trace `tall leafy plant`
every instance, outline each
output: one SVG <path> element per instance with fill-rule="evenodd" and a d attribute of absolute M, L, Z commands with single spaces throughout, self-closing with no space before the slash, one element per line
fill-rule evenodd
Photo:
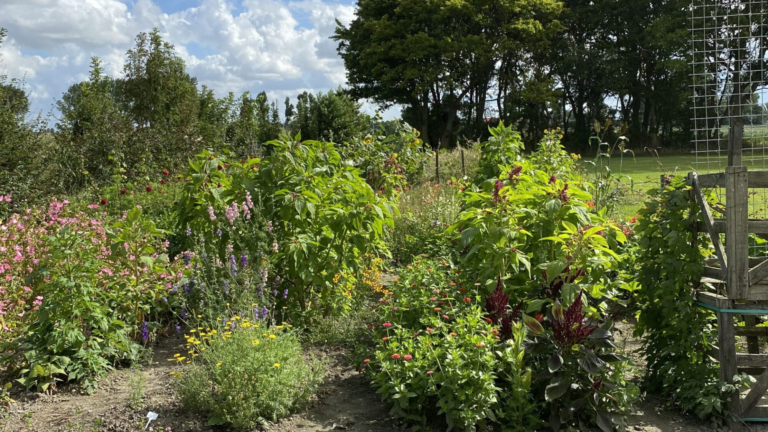
<path fill-rule="evenodd" d="M 648 191 L 651 198 L 640 211 L 635 231 L 639 237 L 637 254 L 638 278 L 642 288 L 635 293 L 640 309 L 635 335 L 644 339 L 643 352 L 648 359 L 643 384 L 649 391 L 666 396 L 684 410 L 693 412 L 701 418 L 722 419 L 726 412 L 725 400 L 728 393 L 735 390 L 719 380 L 718 366 L 707 353 L 715 343 L 717 334 L 712 312 L 695 306 L 695 287 L 700 281 L 707 252 L 708 239 L 692 228 L 699 219 L 699 211 L 684 178 L 675 177 L 667 187 Z"/>

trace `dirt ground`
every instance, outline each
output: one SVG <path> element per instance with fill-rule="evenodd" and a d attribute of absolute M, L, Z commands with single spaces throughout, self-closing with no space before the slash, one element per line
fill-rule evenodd
<path fill-rule="evenodd" d="M 166 361 L 183 345 L 181 339 L 165 341 L 155 349 L 152 363 L 139 370 L 118 370 L 110 373 L 92 396 L 81 395 L 64 388 L 56 395 L 26 394 L 15 395 L 18 402 L 6 413 L 0 413 L 0 432 L 50 432 L 69 431 L 136 432 L 144 430 L 148 410 L 157 413 L 158 417 L 147 430 L 182 432 L 219 432 L 227 429 L 208 426 L 204 417 L 183 411 L 171 388 L 170 373 L 173 364 Z M 389 415 L 389 407 L 383 403 L 373 389 L 346 361 L 350 350 L 339 346 L 328 346 L 313 349 L 314 353 L 325 358 L 329 364 L 326 379 L 317 396 L 305 410 L 276 424 L 268 424 L 259 430 L 274 432 L 346 431 L 379 432 L 405 429 L 403 424 Z M 631 416 L 629 430 L 639 432 L 690 432 L 715 430 L 708 425 L 665 408 L 662 401 L 646 398 L 638 403 L 637 412 Z M 139 410 L 130 408 L 131 394 L 136 388 L 137 372 L 145 377 L 144 396 Z M 626 349 L 635 350 L 640 342 L 631 338 L 630 324 L 622 323 L 618 325 L 617 340 L 626 344 Z M 747 430 L 768 432 L 768 425 L 751 425 Z"/>

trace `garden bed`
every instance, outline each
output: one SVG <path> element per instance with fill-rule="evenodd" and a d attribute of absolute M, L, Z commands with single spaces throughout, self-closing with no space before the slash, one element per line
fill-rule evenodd
<path fill-rule="evenodd" d="M 110 372 L 92 396 L 79 394 L 75 388 L 64 387 L 57 394 L 17 393 L 13 395 L 16 402 L 0 421 L 3 432 L 51 432 L 76 430 L 130 432 L 143 430 L 146 423 L 146 415 L 149 410 L 158 414 L 158 419 L 150 424 L 155 431 L 169 429 L 175 432 L 198 432 L 224 429 L 208 426 L 206 418 L 183 410 L 172 388 L 171 372 L 175 366 L 165 360 L 184 346 L 184 341 L 178 338 L 165 340 L 155 347 L 152 362 L 139 369 L 123 369 Z M 280 432 L 334 430 L 341 430 L 390 431 L 401 422 L 389 416 L 389 407 L 382 402 L 368 382 L 346 363 L 350 352 L 348 348 L 335 345 L 308 348 L 308 352 L 318 357 L 326 363 L 326 377 L 316 396 L 306 409 L 275 424 L 265 424 L 261 430 Z M 145 384 L 140 409 L 133 409 L 132 393 L 136 392 L 138 380 L 131 375 L 139 373 L 144 376 Z"/>

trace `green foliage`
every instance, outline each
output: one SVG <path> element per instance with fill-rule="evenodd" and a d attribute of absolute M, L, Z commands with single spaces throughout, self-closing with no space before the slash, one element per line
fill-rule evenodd
<path fill-rule="evenodd" d="M 297 142 L 286 137 L 282 140 L 269 142 L 269 155 L 263 159 L 250 158 L 239 161 L 206 150 L 191 162 L 188 181 L 178 205 L 178 233 L 188 229 L 205 239 L 205 245 L 218 245 L 218 257 L 225 261 L 246 251 L 251 259 L 259 259 L 271 248 L 275 288 L 282 296 L 281 305 L 298 306 L 287 309 L 295 319 L 312 318 L 307 313 L 328 314 L 349 309 L 349 299 L 343 286 L 336 283 L 340 274 L 357 274 L 366 254 L 388 253 L 383 238 L 385 227 L 393 227 L 392 217 L 397 213 L 396 207 L 384 197 L 377 196 L 361 176 L 359 170 L 344 162 L 333 143 L 314 141 Z M 223 215 L 238 213 L 245 203 L 253 215 L 246 221 L 238 216 L 235 224 Z M 264 232 L 275 235 L 268 242 Z"/>
<path fill-rule="evenodd" d="M 37 192 L 38 188 L 29 172 L 36 171 L 40 162 L 37 152 L 43 143 L 43 138 L 39 133 L 45 126 L 45 122 L 38 118 L 32 121 L 27 121 L 26 117 L 29 112 L 29 99 L 23 87 L 23 82 L 16 80 L 10 79 L 0 70 L 0 195 L 15 195 L 17 201 Z M 3 202 L 0 206 L 0 218 L 11 212 Z M 6 36 L 6 30 L 0 27 L 0 48 Z"/>
<path fill-rule="evenodd" d="M 275 225 L 276 237 L 274 265 L 284 288 L 289 291 L 289 302 L 295 302 L 302 313 L 310 311 L 314 304 L 325 314 L 345 308 L 345 301 L 333 279 L 337 274 L 347 272 L 355 273 L 359 270 L 362 257 L 367 253 L 387 253 L 387 248 L 383 241 L 384 228 L 393 226 L 392 218 L 397 212 L 396 207 L 384 197 L 377 196 L 368 184 L 361 178 L 358 170 L 343 161 L 334 144 L 315 141 L 296 142 L 284 137 L 283 141 L 270 141 L 271 154 L 262 161 L 256 178 L 262 193 L 265 210 Z"/>
<path fill-rule="evenodd" d="M 471 115 L 472 121 L 482 120 L 489 87 L 498 74 L 498 65 L 511 53 L 530 53 L 534 47 L 546 46 L 546 41 L 559 26 L 555 20 L 563 7 L 560 2 L 549 0 L 487 2 L 471 0 L 467 1 L 361 0 L 358 4 L 356 18 L 346 27 L 338 24 L 334 38 L 339 44 L 338 51 L 344 61 L 352 94 L 359 98 L 370 98 L 381 104 L 400 104 L 405 106 L 404 118 L 420 130 L 425 140 L 435 148 L 448 146 L 458 122 L 458 113 L 464 99 L 472 92 L 483 105 L 479 114 Z"/>
<path fill-rule="evenodd" d="M 447 286 L 445 273 L 437 262 L 417 260 L 401 274 L 400 280 L 392 289 L 395 294 L 383 300 L 375 335 L 380 340 L 372 357 L 366 363 L 373 375 L 374 384 L 384 399 L 393 403 L 392 413 L 426 426 L 428 411 L 436 405 L 444 415 L 449 427 L 464 430 L 493 417 L 499 389 L 496 383 L 500 360 L 495 353 L 501 344 L 494 336 L 491 325 L 483 319 L 483 312 L 477 305 L 460 301 L 458 289 Z"/>
<path fill-rule="evenodd" d="M 43 246 L 46 252 L 28 279 L 33 288 L 25 287 L 36 296 L 34 309 L 25 312 L 29 316 L 19 338 L 2 345 L 4 353 L 0 363 L 21 375 L 19 382 L 27 388 L 47 389 L 58 381 L 79 382 L 87 392 L 93 389 L 99 376 L 112 369 L 116 362 L 136 360 L 143 349 L 136 341 L 149 342 L 154 331 L 167 321 L 175 300 L 169 291 L 175 279 L 174 264 L 169 262 L 157 238 L 163 233 L 136 208 L 126 215 L 125 219 L 106 229 L 95 219 L 88 220 L 82 216 L 64 219 L 61 227 L 51 234 Z M 59 210 L 49 210 L 49 217 L 56 219 Z"/>
<path fill-rule="evenodd" d="M 391 252 L 394 260 L 403 265 L 411 262 L 413 258 L 420 255 L 435 258 L 455 254 L 455 242 L 453 238 L 445 235 L 445 228 L 455 222 L 460 210 L 460 200 L 458 196 L 459 190 L 464 187 L 451 181 L 444 185 L 427 183 L 408 190 L 399 196 L 400 215 L 395 218 L 394 227 L 388 238 Z"/>
<path fill-rule="evenodd" d="M 532 334 L 532 340 L 528 349 L 532 357 L 531 362 L 536 365 L 535 387 L 543 394 L 549 414 L 549 423 L 554 431 L 566 426 L 585 430 L 584 425 L 596 424 L 603 432 L 626 428 L 626 416 L 639 393 L 634 384 L 627 382 L 622 365 L 628 359 L 616 354 L 611 331 L 612 323 L 609 319 L 599 325 L 600 316 L 581 300 L 585 296 L 581 295 L 566 309 L 557 301 L 550 311 L 548 330 L 536 320 L 524 315 L 524 320 Z"/>
<path fill-rule="evenodd" d="M 317 388 L 322 379 L 322 368 L 318 362 L 304 357 L 297 337 L 292 331 L 261 328 L 257 326 L 244 326 L 228 334 L 222 329 L 212 335 L 205 344 L 191 345 L 195 347 L 192 365 L 177 371 L 174 386 L 184 407 L 190 411 L 208 414 L 210 425 L 229 425 L 236 428 L 251 428 L 269 421 L 274 422 L 294 412 L 306 403 Z M 173 360 L 184 361 L 179 354 Z"/>
<path fill-rule="evenodd" d="M 315 95 L 307 92 L 298 95 L 297 105 L 294 113 L 290 110 L 291 116 L 290 130 L 293 135 L 298 134 L 305 140 L 315 140 L 336 142 L 340 144 L 349 143 L 361 137 L 370 124 L 370 117 L 360 112 L 361 104 L 348 96 L 342 89 L 339 89 L 325 93 L 319 92 Z M 273 136 L 269 139 L 278 138 Z"/>
<path fill-rule="evenodd" d="M 490 128 L 491 138 L 480 145 L 480 158 L 474 180 L 474 184 L 482 184 L 485 180 L 500 178 L 502 174 L 503 169 L 509 170 L 514 164 L 522 159 L 521 153 L 524 149 L 524 145 L 520 138 L 520 134 L 514 130 L 512 126 L 505 127 L 503 122 L 496 128 Z"/>
<path fill-rule="evenodd" d="M 22 378 L 18 381 L 28 389 L 36 386 L 39 391 L 44 391 L 62 375 L 68 380 L 81 381 L 87 389 L 96 385 L 92 379 L 101 375 L 112 368 L 111 363 L 123 359 L 135 359 L 139 351 L 129 336 L 130 328 L 111 311 L 108 303 L 97 299 L 102 294 L 93 277 L 102 268 L 96 258 L 97 252 L 90 242 L 71 229 L 63 228 L 50 240 L 51 255 L 43 266 L 43 274 L 51 279 L 39 290 L 46 300 L 37 312 L 37 319 L 24 330 L 22 338 L 15 343 L 24 358 L 25 368 L 20 371 Z"/>
<path fill-rule="evenodd" d="M 393 403 L 392 413 L 425 426 L 429 420 L 428 413 L 437 407 L 450 429 L 471 430 L 490 421 L 499 422 L 505 430 L 532 430 L 541 424 L 536 417 L 537 407 L 530 392 L 532 372 L 524 363 L 524 348 L 525 330 L 521 323 L 513 324 L 512 330 L 515 340 L 501 341 L 499 328 L 491 324 L 480 305 L 482 299 L 475 286 L 449 281 L 454 272 L 446 262 L 416 259 L 411 265 L 403 269 L 389 296 L 381 300 L 378 324 L 370 327 L 377 342 L 373 354 L 362 361 L 383 398 Z"/>
<path fill-rule="evenodd" d="M 707 252 L 708 239 L 693 228 L 700 217 L 697 204 L 690 194 L 690 189 L 684 178 L 676 177 L 663 189 L 649 191 L 650 199 L 640 211 L 636 231 L 639 237 L 637 254 L 638 278 L 642 288 L 635 295 L 640 309 L 635 334 L 644 338 L 643 351 L 647 358 L 646 372 L 643 384 L 649 391 L 668 397 L 683 410 L 692 412 L 701 418 L 721 421 L 726 414 L 727 395 L 734 389 L 719 381 L 719 366 L 708 355 L 709 349 L 715 345 L 717 333 L 712 312 L 694 305 L 695 297 L 694 287 L 701 277 Z"/>
<path fill-rule="evenodd" d="M 367 135 L 363 140 L 354 140 L 342 146 L 339 150 L 343 158 L 351 160 L 354 165 L 360 169 L 362 175 L 374 191 L 389 198 L 394 198 L 410 184 L 415 182 L 421 175 L 429 155 L 425 150 L 422 142 L 419 138 L 419 133 L 407 124 L 400 121 L 394 121 L 385 126 L 381 125 L 376 133 Z"/>

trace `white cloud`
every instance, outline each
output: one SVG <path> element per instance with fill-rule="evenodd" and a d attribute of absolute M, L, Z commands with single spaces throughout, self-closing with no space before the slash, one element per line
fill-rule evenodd
<path fill-rule="evenodd" d="M 315 0 L 296 1 L 258 0 L 197 0 L 194 6 L 171 13 L 163 12 L 161 0 L 113 0 L 1 0 L 0 5 L 0 27 L 8 28 L 9 38 L 0 50 L 0 69 L 17 78 L 25 78 L 36 109 L 48 111 L 55 98 L 59 98 L 68 86 L 87 78 L 90 56 L 97 55 L 103 60 L 105 72 L 115 76 L 121 75 L 125 53 L 132 45 L 136 34 L 157 27 L 165 39 L 174 44 L 181 57 L 186 61 L 189 73 L 222 96 L 227 92 L 262 91 L 277 99 L 281 107 L 285 96 L 294 97 L 303 90 L 325 91 L 345 84 L 346 78 L 343 63 L 336 53 L 336 43 L 328 38 L 334 33 L 337 19 L 347 25 L 354 17 L 354 6 Z"/>

